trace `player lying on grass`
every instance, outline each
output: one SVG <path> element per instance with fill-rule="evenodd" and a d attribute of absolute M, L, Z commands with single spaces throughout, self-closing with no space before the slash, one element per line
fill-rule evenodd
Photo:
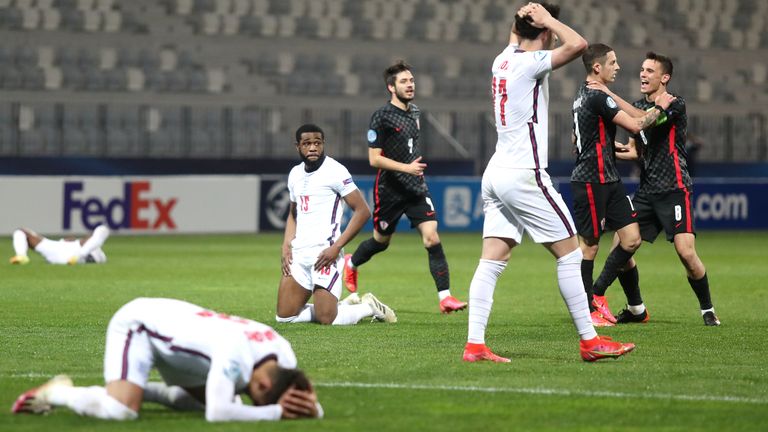
<path fill-rule="evenodd" d="M 15 255 L 10 259 L 10 263 L 22 265 L 29 263 L 28 251 L 30 247 L 42 255 L 50 264 L 64 264 L 105 263 L 107 259 L 105 254 L 101 248 L 109 236 L 109 229 L 101 224 L 93 232 L 90 236 L 81 239 L 71 238 L 61 239 L 56 242 L 25 228 L 15 230 L 12 236 Z"/>
<path fill-rule="evenodd" d="M 371 316 L 380 321 L 396 322 L 394 311 L 369 293 L 359 298 L 356 292 L 344 302 L 338 303 L 342 290 L 342 278 L 344 262 L 343 247 L 355 236 L 370 217 L 369 208 L 347 169 L 341 164 L 324 153 L 325 138 L 323 130 L 314 124 L 305 124 L 297 129 L 295 146 L 302 161 L 289 172 L 288 187 L 290 198 L 290 207 L 286 223 L 282 253 L 282 276 L 278 290 L 276 321 L 293 323 L 314 322 L 323 324 L 346 325 L 356 324 L 363 318 Z M 341 220 L 343 213 L 342 201 L 352 209 L 353 213 L 345 229 L 341 231 Z M 314 296 L 314 305 L 307 302 Z"/>
<path fill-rule="evenodd" d="M 202 410 L 210 422 L 271 420 L 322 417 L 323 412 L 312 386 L 303 372 L 296 368 L 297 360 L 290 343 L 265 324 L 208 310 L 180 300 L 155 298 L 138 298 L 121 307 L 111 319 L 107 331 L 104 370 L 106 386 L 74 387 L 71 380 L 64 375 L 57 376 L 43 385 L 22 394 L 13 405 L 12 413 L 45 414 L 57 406 L 66 406 L 81 415 L 111 420 L 136 420 L 143 401 L 155 402 L 179 410 Z M 148 382 L 150 369 L 157 368 L 164 382 Z M 254 406 L 244 405 L 240 399 L 242 393 L 250 398 Z"/>

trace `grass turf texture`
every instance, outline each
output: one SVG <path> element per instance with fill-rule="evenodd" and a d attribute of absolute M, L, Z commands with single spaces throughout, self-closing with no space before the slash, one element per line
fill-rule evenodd
<path fill-rule="evenodd" d="M 214 309 L 271 324 L 292 343 L 301 364 L 315 383 L 326 414 L 326 420 L 253 424 L 237 423 L 216 426 L 216 430 L 309 430 L 346 431 L 375 430 L 590 430 L 768 430 L 768 317 L 764 286 L 768 276 L 764 250 L 768 233 L 744 232 L 704 232 L 698 238 L 697 249 L 707 268 L 721 327 L 705 328 L 698 310 L 698 304 L 671 245 L 662 239 L 640 248 L 637 257 L 645 302 L 651 314 L 651 323 L 621 326 L 598 331 L 619 340 L 636 342 L 638 348 L 625 359 L 587 364 L 580 360 L 576 335 L 556 286 L 554 259 L 541 247 L 527 240 L 516 250 L 497 287 L 487 340 L 496 353 L 513 358 L 511 364 L 464 364 L 460 359 L 466 338 L 467 312 L 441 316 L 421 240 L 413 234 L 397 234 L 390 248 L 360 269 L 361 292 L 371 291 L 397 311 L 399 322 L 393 325 L 363 322 L 357 326 L 275 325 L 274 318 L 281 234 L 226 236 L 111 237 L 106 244 L 109 264 L 70 267 L 46 265 L 40 256 L 31 251 L 32 262 L 25 266 L 0 265 L 3 305 L 0 335 L 0 430 L 147 430 L 182 431 L 212 430 L 200 413 L 180 413 L 146 403 L 137 422 L 115 423 L 80 417 L 63 408 L 46 417 L 10 415 L 10 405 L 20 393 L 58 373 L 70 374 L 77 385 L 101 385 L 105 327 L 112 314 L 125 302 L 142 295 L 180 298 Z M 450 266 L 453 294 L 464 301 L 480 253 L 480 235 L 474 234 L 441 234 Z M 617 282 L 608 292 L 609 303 L 616 313 L 625 300 Z M 610 247 L 606 239 L 596 262 L 595 278 Z M 10 238 L 0 239 L 11 257 Z"/>

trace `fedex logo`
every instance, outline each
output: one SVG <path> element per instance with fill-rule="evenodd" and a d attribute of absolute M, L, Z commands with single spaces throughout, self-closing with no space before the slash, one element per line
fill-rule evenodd
<path fill-rule="evenodd" d="M 72 216 L 78 212 L 83 226 L 90 230 L 101 224 L 105 224 L 111 229 L 157 229 L 165 226 L 169 229 L 175 229 L 176 225 L 171 213 L 177 202 L 177 198 L 171 198 L 165 201 L 144 196 L 152 189 L 149 181 L 125 182 L 123 189 L 123 196 L 104 202 L 98 197 L 82 197 L 83 181 L 64 182 L 63 229 L 67 230 L 71 229 Z M 141 216 L 142 211 L 154 209 L 156 214 L 153 221 Z"/>

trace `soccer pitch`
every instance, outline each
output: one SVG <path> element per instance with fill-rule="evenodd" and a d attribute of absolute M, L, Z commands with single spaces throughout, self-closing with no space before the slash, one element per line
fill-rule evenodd
<path fill-rule="evenodd" d="M 622 360 L 585 363 L 579 358 L 577 337 L 556 285 L 554 261 L 547 251 L 527 240 L 512 253 L 512 258 L 497 287 L 487 340 L 496 353 L 512 358 L 512 364 L 464 363 L 460 360 L 467 332 L 467 312 L 441 316 L 423 245 L 416 234 L 396 234 L 390 248 L 360 268 L 360 292 L 373 292 L 398 313 L 397 324 L 367 323 L 345 327 L 274 324 L 276 294 L 280 271 L 280 233 L 236 236 L 112 236 L 105 245 L 108 265 L 52 266 L 32 251 L 28 266 L 0 265 L 3 310 L 0 331 L 0 405 L 0 431 L 64 430 L 159 430 L 168 431 L 227 430 L 410 431 L 605 430 L 768 431 L 768 301 L 764 291 L 768 276 L 765 248 L 767 232 L 702 232 L 697 239 L 697 249 L 708 270 L 714 303 L 723 325 L 717 329 L 703 326 L 697 302 L 671 245 L 662 239 L 642 246 L 637 255 L 643 296 L 651 316 L 650 323 L 612 327 L 598 332 L 638 344 L 635 351 Z M 58 373 L 70 374 L 77 385 L 101 385 L 104 336 L 109 318 L 121 305 L 138 296 L 171 297 L 271 324 L 293 344 L 301 366 L 315 383 L 326 419 L 254 424 L 240 423 L 209 425 L 201 413 L 178 413 L 146 403 L 137 422 L 119 423 L 79 417 L 65 408 L 46 416 L 10 415 L 10 407 L 18 394 Z M 480 234 L 441 234 L 450 267 L 453 294 L 464 301 L 480 252 Z M 624 294 L 616 283 L 607 293 L 615 313 L 623 306 Z M 605 239 L 595 267 L 597 275 L 610 245 Z M 0 238 L 8 259 L 13 254 L 9 237 Z M 371 233 L 361 233 L 348 251 Z"/>

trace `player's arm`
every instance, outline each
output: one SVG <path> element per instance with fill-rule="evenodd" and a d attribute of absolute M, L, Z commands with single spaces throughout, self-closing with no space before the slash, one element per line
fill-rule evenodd
<path fill-rule="evenodd" d="M 259 406 L 250 406 L 236 403 L 234 398 L 235 392 L 235 383 L 224 372 L 230 368 L 214 359 L 206 381 L 206 403 L 205 412 L 206 420 L 210 422 L 237 421 L 278 420 L 283 416 L 283 409 L 279 404 Z"/>
<path fill-rule="evenodd" d="M 551 58 L 552 70 L 557 69 L 572 61 L 581 55 L 588 48 L 588 42 L 573 29 L 556 19 L 542 6 L 536 3 L 530 3 L 519 10 L 517 15 L 530 17 L 532 25 L 541 28 L 545 28 L 552 31 L 562 43 L 559 47 L 555 48 L 552 52 Z"/>
<path fill-rule="evenodd" d="M 615 142 L 615 154 L 617 159 L 626 160 L 638 160 L 639 156 L 634 138 L 630 138 L 626 144 Z"/>
<path fill-rule="evenodd" d="M 333 265 L 336 261 L 342 248 L 357 235 L 364 225 L 371 218 L 371 212 L 368 205 L 359 189 L 356 189 L 343 197 L 345 203 L 349 206 L 353 213 L 345 229 L 334 244 L 322 251 L 319 255 L 314 267 L 317 270 Z"/>
<path fill-rule="evenodd" d="M 605 93 L 614 99 L 620 109 L 628 114 L 633 117 L 641 117 L 647 113 L 629 103 L 619 96 L 613 92 L 604 84 L 600 82 L 596 81 L 588 81 L 588 88 L 593 89 L 599 90 Z"/>
<path fill-rule="evenodd" d="M 295 202 L 290 202 L 288 214 L 285 228 L 281 254 L 281 265 L 283 276 L 290 276 L 290 266 L 292 262 L 292 254 L 291 241 L 295 238 L 296 228 L 296 216 L 297 208 Z"/>
<path fill-rule="evenodd" d="M 427 165 L 427 164 L 421 162 L 422 157 L 421 156 L 417 158 L 409 164 L 402 163 L 389 158 L 383 155 L 381 148 L 373 147 L 369 147 L 368 158 L 369 156 L 369 164 L 374 168 L 392 171 L 397 171 L 413 175 L 422 176 Z"/>
<path fill-rule="evenodd" d="M 613 122 L 632 133 L 636 134 L 643 130 L 655 124 L 662 115 L 666 116 L 665 111 L 675 99 L 673 96 L 665 92 L 657 97 L 655 101 L 656 105 L 653 110 L 647 111 L 640 117 L 633 117 L 623 110 L 619 111 L 613 118 Z"/>

